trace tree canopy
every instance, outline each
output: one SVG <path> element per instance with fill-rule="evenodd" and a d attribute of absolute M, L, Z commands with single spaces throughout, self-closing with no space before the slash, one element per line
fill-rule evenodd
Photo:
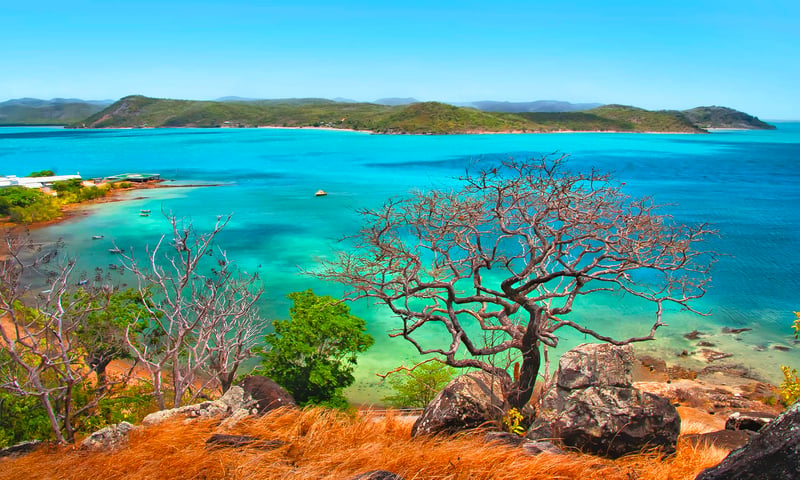
<path fill-rule="evenodd" d="M 287 295 L 293 302 L 289 320 L 277 320 L 273 322 L 274 332 L 266 336 L 267 349 L 262 352 L 262 368 L 264 373 L 289 391 L 300 405 L 319 404 L 340 408 L 348 406 L 342 390 L 354 382 L 353 371 L 357 361 L 357 354 L 366 351 L 374 342 L 373 338 L 365 332 L 366 325 L 364 320 L 350 314 L 349 307 L 341 301 L 329 296 L 318 296 L 311 289 L 301 292 L 295 292 Z"/>
<path fill-rule="evenodd" d="M 495 365 L 492 359 L 502 353 L 515 353 L 523 365 L 508 394 L 509 405 L 520 408 L 529 400 L 540 366 L 540 348 L 558 346 L 558 331 L 569 327 L 597 340 L 618 345 L 654 339 L 657 329 L 664 325 L 664 307 L 669 304 L 692 310 L 691 301 L 704 295 L 714 254 L 698 249 L 699 243 L 713 231 L 706 225 L 688 226 L 676 223 L 650 200 L 627 197 L 609 175 L 594 171 L 576 174 L 567 169 L 564 157 L 525 161 L 509 160 L 461 178 L 463 186 L 455 191 L 433 190 L 391 200 L 380 208 L 361 211 L 365 224 L 353 239 L 352 248 L 325 265 L 320 277 L 341 282 L 348 287 L 350 298 L 374 298 L 388 307 L 401 321 L 391 336 L 408 339 L 422 355 L 438 354 L 450 366 L 479 368 L 508 378 L 507 365 Z M 652 325 L 627 338 L 613 338 L 589 326 L 585 318 L 570 317 L 575 301 L 600 292 L 620 292 L 653 304 Z M 422 340 L 424 333 L 438 326 L 452 338 L 444 344 L 430 345 Z"/>

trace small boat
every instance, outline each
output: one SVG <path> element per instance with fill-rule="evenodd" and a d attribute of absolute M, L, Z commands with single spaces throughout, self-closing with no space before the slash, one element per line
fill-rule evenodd
<path fill-rule="evenodd" d="M 147 214 L 151 213 L 151 209 L 143 209 L 139 211 L 143 214 Z"/>
<path fill-rule="evenodd" d="M 110 250 L 109 248 L 109 253 L 119 254 L 123 253 L 123 250 L 119 248 L 111 248 Z"/>
<path fill-rule="evenodd" d="M 93 235 L 92 238 L 94 240 L 100 239 L 104 238 L 104 235 Z"/>
<path fill-rule="evenodd" d="M 321 189 L 315 193 L 315 196 L 319 197 L 320 196 L 326 196 L 327 194 L 328 193 Z"/>
<path fill-rule="evenodd" d="M 79 286 L 82 286 L 87 284 L 88 283 L 88 279 L 85 279 L 80 281 L 76 284 Z"/>
<path fill-rule="evenodd" d="M 149 213 L 141 212 L 139 215 L 143 217 L 149 217 Z"/>
<path fill-rule="evenodd" d="M 115 264 L 109 264 L 108 267 L 111 270 L 115 270 L 119 267 Z"/>

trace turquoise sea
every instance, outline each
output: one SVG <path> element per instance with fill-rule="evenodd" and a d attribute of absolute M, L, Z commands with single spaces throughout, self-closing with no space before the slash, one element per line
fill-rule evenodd
<path fill-rule="evenodd" d="M 800 365 L 800 346 L 791 335 L 792 312 L 800 307 L 800 123 L 778 123 L 775 131 L 720 131 L 707 135 L 573 133 L 567 134 L 396 136 L 317 130 L 239 129 L 71 130 L 52 128 L 0 128 L 0 175 L 25 175 L 34 170 L 51 169 L 60 174 L 80 173 L 84 178 L 128 172 L 155 172 L 178 183 L 224 183 L 220 187 L 160 189 L 134 192 L 127 201 L 92 206 L 73 220 L 35 231 L 44 242 L 62 237 L 68 252 L 87 271 L 115 261 L 108 252 L 111 242 L 140 251 L 166 233 L 167 222 L 155 212 L 168 211 L 191 219 L 200 228 L 210 226 L 219 214 L 235 214 L 218 242 L 242 269 L 261 272 L 266 292 L 260 308 L 265 320 L 288 316 L 287 293 L 311 287 L 318 293 L 337 294 L 341 289 L 301 274 L 302 270 L 313 270 L 320 258 L 328 258 L 342 245 L 337 240 L 356 231 L 360 224 L 358 209 L 378 206 L 388 198 L 417 189 L 448 188 L 469 167 L 477 168 L 508 156 L 520 158 L 566 153 L 574 170 L 596 168 L 614 173 L 630 196 L 651 196 L 681 223 L 711 222 L 721 234 L 707 243 L 720 254 L 709 293 L 695 305 L 711 314 L 703 316 L 671 311 L 657 341 L 639 345 L 638 350 L 662 355 L 667 361 L 702 367 L 696 343 L 682 337 L 694 328 L 710 335 L 702 338 L 734 356 L 721 362 L 744 364 L 773 383 L 781 378 L 779 364 Z M 354 312 L 367 320 L 376 345 L 359 359 L 358 382 L 348 393 L 353 401 L 377 401 L 382 394 L 375 374 L 415 360 L 414 353 L 403 340 L 386 337 L 397 321 L 382 307 L 361 302 L 352 305 Z M 572 315 L 626 336 L 645 332 L 650 327 L 649 310 L 620 297 L 588 299 Z M 581 335 L 565 335 L 556 354 L 584 340 Z M 722 327 L 753 329 L 740 335 L 721 334 Z M 151 217 L 139 217 L 138 211 L 152 208 Z M 330 193 L 325 198 L 313 196 L 319 188 Z M 106 235 L 102 241 L 91 241 L 93 234 Z M 691 353 L 688 358 L 676 357 L 684 349 Z"/>

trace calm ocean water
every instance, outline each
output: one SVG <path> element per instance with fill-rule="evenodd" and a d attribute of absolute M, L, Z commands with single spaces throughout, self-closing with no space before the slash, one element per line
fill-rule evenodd
<path fill-rule="evenodd" d="M 711 313 L 706 317 L 671 311 L 665 328 L 659 331 L 660 340 L 639 346 L 639 350 L 662 355 L 669 362 L 678 361 L 677 352 L 698 350 L 695 343 L 682 337 L 694 328 L 706 333 L 716 349 L 735 354 L 724 362 L 744 364 L 773 382 L 780 378 L 779 364 L 800 365 L 799 346 L 790 334 L 794 310 L 800 310 L 800 138 L 800 123 L 779 123 L 776 131 L 721 131 L 709 135 L 561 134 L 432 136 L 386 136 L 349 132 L 262 129 L 68 130 L 49 128 L 0 128 L 0 174 L 24 175 L 43 168 L 90 177 L 129 172 L 155 172 L 178 182 L 224 182 L 222 187 L 166 189 L 134 192 L 129 201 L 88 207 L 87 215 L 36 232 L 45 239 L 63 238 L 69 251 L 86 271 L 115 261 L 107 252 L 112 240 L 122 247 L 131 246 L 140 251 L 166 231 L 166 221 L 155 213 L 164 210 L 192 219 L 199 228 L 208 227 L 219 214 L 235 214 L 219 241 L 234 261 L 248 271 L 260 271 L 267 291 L 260 308 L 265 319 L 288 315 L 287 293 L 311 287 L 318 293 L 338 294 L 339 286 L 325 284 L 301 274 L 341 247 L 336 241 L 360 227 L 357 209 L 378 206 L 386 199 L 417 188 L 448 187 L 471 165 L 479 167 L 504 157 L 535 157 L 552 153 L 567 153 L 572 169 L 596 168 L 614 173 L 631 196 L 653 196 L 677 221 L 688 223 L 711 222 L 721 233 L 707 244 L 722 255 L 714 269 L 712 289 L 696 306 Z M 415 360 L 406 342 L 385 336 L 396 322 L 384 309 L 364 302 L 353 305 L 354 312 L 366 319 L 377 344 L 359 360 L 358 383 L 348 393 L 354 401 L 378 400 L 380 394 L 375 374 Z M 620 297 L 588 299 L 572 315 L 611 328 L 612 334 L 637 335 L 649 329 L 649 310 Z M 584 341 L 580 335 L 565 335 L 558 352 Z M 719 332 L 725 327 L 754 329 L 736 336 Z M 697 355 L 679 360 L 692 367 L 704 364 Z M 313 193 L 322 187 L 330 195 L 316 199 Z M 137 214 L 143 207 L 154 210 L 146 219 Z M 93 234 L 105 234 L 103 241 L 90 241 Z M 775 346 L 789 347 L 789 352 L 778 351 Z"/>

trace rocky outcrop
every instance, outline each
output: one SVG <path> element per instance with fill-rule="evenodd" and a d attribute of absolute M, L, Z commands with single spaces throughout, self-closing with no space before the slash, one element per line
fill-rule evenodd
<path fill-rule="evenodd" d="M 496 420 L 502 416 L 505 396 L 509 386 L 506 380 L 481 371 L 458 376 L 447 385 L 427 406 L 412 428 L 412 436 L 439 434 L 449 434 L 477 427 Z"/>
<path fill-rule="evenodd" d="M 39 440 L 34 440 L 32 441 L 27 441 L 23 442 L 1 449 L 0 450 L 0 458 L 21 456 L 31 452 L 43 444 L 43 442 Z"/>
<path fill-rule="evenodd" d="M 238 386 L 233 386 L 221 397 L 217 400 L 204 402 L 172 409 L 155 412 L 148 415 L 143 419 L 142 424 L 146 426 L 155 425 L 179 417 L 190 419 L 227 416 L 233 415 L 240 410 L 247 410 L 251 404 L 249 397 L 245 397 L 244 390 Z"/>
<path fill-rule="evenodd" d="M 796 402 L 785 412 L 754 435 L 746 445 L 730 453 L 719 465 L 703 471 L 697 476 L 697 480 L 712 480 L 735 479 L 739 480 L 790 479 L 800 478 L 800 402 Z"/>
<path fill-rule="evenodd" d="M 274 409 L 285 406 L 296 406 L 295 400 L 288 392 L 275 382 L 268 377 L 256 375 L 252 375 L 245 378 L 241 384 L 245 395 L 249 397 L 254 402 L 259 414 L 263 414 Z"/>
<path fill-rule="evenodd" d="M 564 354 L 561 358 L 555 384 L 546 394 L 543 400 L 540 416 L 536 419 L 526 435 L 530 440 L 559 439 L 565 446 L 574 447 L 587 452 L 614 458 L 650 447 L 659 447 L 666 453 L 674 452 L 680 429 L 680 418 L 675 408 L 666 398 L 643 392 L 633 387 L 631 370 L 634 358 L 631 346 L 619 347 L 607 344 L 583 344 Z"/>
<path fill-rule="evenodd" d="M 117 424 L 107 426 L 93 433 L 81 442 L 81 449 L 94 450 L 102 450 L 106 451 L 115 449 L 125 444 L 127 441 L 129 433 L 137 427 L 128 422 L 124 421 Z"/>
<path fill-rule="evenodd" d="M 776 415 L 768 412 L 758 412 L 749 411 L 745 412 L 735 412 L 730 415 L 726 421 L 725 426 L 725 430 L 748 430 L 756 432 L 776 418 Z"/>

